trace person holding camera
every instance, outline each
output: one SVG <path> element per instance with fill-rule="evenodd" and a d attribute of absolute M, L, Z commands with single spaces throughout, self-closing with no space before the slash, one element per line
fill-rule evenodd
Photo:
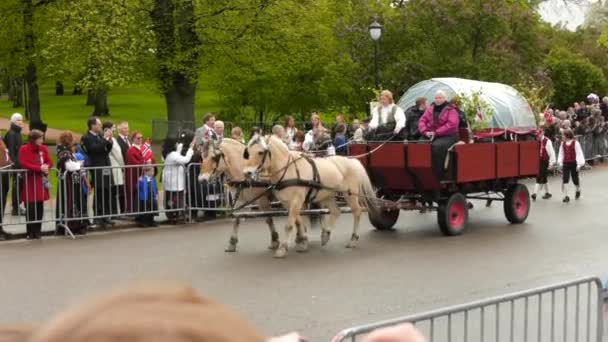
<path fill-rule="evenodd" d="M 87 123 L 89 132 L 82 137 L 82 145 L 85 152 L 90 160 L 90 165 L 95 168 L 91 173 L 91 179 L 94 189 L 94 208 L 95 216 L 98 217 L 95 221 L 99 226 L 113 225 L 113 222 L 108 218 L 111 213 L 111 202 L 110 204 L 112 181 L 112 175 L 110 155 L 113 145 L 113 131 L 110 129 L 103 130 L 101 120 L 96 117 L 91 117 Z"/>
<path fill-rule="evenodd" d="M 48 148 L 43 144 L 44 138 L 44 132 L 34 129 L 29 134 L 28 139 L 28 143 L 22 146 L 19 151 L 19 160 L 21 167 L 27 171 L 24 181 L 24 185 L 21 189 L 20 199 L 26 204 L 26 211 L 27 223 L 26 227 L 28 240 L 41 238 L 41 228 L 44 211 L 43 202 L 49 200 L 49 192 L 50 184 L 48 178 L 49 171 L 53 164 L 49 154 Z"/>

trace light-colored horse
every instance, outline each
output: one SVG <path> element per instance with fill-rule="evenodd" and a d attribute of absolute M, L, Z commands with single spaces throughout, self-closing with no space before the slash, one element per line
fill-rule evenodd
<path fill-rule="evenodd" d="M 323 246 L 329 241 L 332 229 L 341 213 L 335 198 L 336 192 L 340 192 L 344 194 L 351 209 L 354 220 L 352 235 L 347 247 L 351 248 L 355 247 L 359 238 L 358 232 L 362 207 L 372 210 L 377 210 L 375 201 L 376 195 L 365 169 L 358 160 L 340 156 L 335 156 L 320 158 L 311 158 L 318 171 L 320 187 L 313 187 L 305 185 L 293 185 L 301 181 L 314 181 L 314 171 L 312 166 L 302 153 L 290 151 L 282 141 L 275 137 L 266 138 L 255 135 L 249 142 L 245 154 L 246 159 L 244 172 L 246 177 L 254 177 L 261 172 L 269 174 L 270 183 L 278 185 L 274 193 L 277 198 L 289 212 L 288 222 L 285 228 L 285 233 L 275 254 L 276 257 L 284 257 L 287 253 L 290 243 L 293 239 L 297 221 L 300 217 L 300 210 L 304 206 L 308 195 L 311 202 L 319 203 L 323 207 L 330 210 L 328 221 L 322 220 L 322 231 L 321 238 Z"/>
<path fill-rule="evenodd" d="M 225 175 L 228 181 L 237 184 L 246 180 L 243 175 L 243 153 L 246 147 L 243 143 L 225 137 L 220 144 L 210 141 L 206 141 L 203 145 L 203 157 L 199 181 L 207 181 Z M 264 194 L 266 187 L 260 186 L 253 187 L 243 186 L 238 196 L 236 206 L 251 202 L 257 203 L 260 209 L 268 212 L 271 208 L 270 194 Z M 241 218 L 237 217 L 234 222 L 232 232 L 226 252 L 235 252 L 237 248 L 239 228 L 241 222 Z M 268 248 L 275 251 L 279 245 L 279 236 L 274 225 L 274 221 L 272 217 L 267 217 L 266 222 L 269 228 L 271 235 L 271 242 Z M 298 235 L 298 251 L 302 252 L 308 250 L 308 245 L 307 241 L 300 232 Z M 304 229 L 301 220 L 299 224 L 300 229 Z"/>

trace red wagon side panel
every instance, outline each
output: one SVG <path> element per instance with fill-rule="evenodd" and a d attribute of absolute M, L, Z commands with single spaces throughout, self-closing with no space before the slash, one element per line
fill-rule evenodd
<path fill-rule="evenodd" d="M 416 178 L 421 189 L 420 190 L 426 191 L 438 189 L 440 185 L 432 170 L 431 148 L 431 144 L 409 144 L 407 147 L 407 166 L 409 170 Z"/>
<path fill-rule="evenodd" d="M 349 156 L 360 156 L 357 159 L 362 163 L 364 167 L 368 168 L 368 155 L 366 154 L 368 151 L 368 145 L 366 144 L 352 144 L 350 145 L 349 146 Z"/>
<path fill-rule="evenodd" d="M 411 177 L 404 171 L 406 166 L 405 155 L 405 145 L 401 143 L 388 143 L 379 148 L 380 144 L 370 144 L 369 149 L 375 151 L 370 156 L 370 173 L 373 181 L 376 186 L 384 188 L 384 190 L 409 190 L 413 189 L 413 183 Z"/>
<path fill-rule="evenodd" d="M 461 183 L 496 179 L 496 149 L 495 144 L 489 143 L 480 143 L 476 144 L 456 145 L 457 165 L 457 175 L 456 182 Z"/>
<path fill-rule="evenodd" d="M 538 175 L 540 168 L 540 146 L 538 141 L 528 141 L 524 142 L 519 142 L 520 150 L 520 177 L 533 177 Z"/>
<path fill-rule="evenodd" d="M 519 151 L 520 153 L 519 143 L 515 142 L 502 142 L 496 144 L 496 152 L 497 178 L 514 178 L 519 176 Z"/>

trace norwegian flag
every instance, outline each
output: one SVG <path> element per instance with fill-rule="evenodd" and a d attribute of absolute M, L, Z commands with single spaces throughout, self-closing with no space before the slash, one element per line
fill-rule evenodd
<path fill-rule="evenodd" d="M 142 149 L 142 155 L 146 163 L 151 161 L 153 156 L 150 139 L 147 139 L 145 143 L 143 144 Z"/>
<path fill-rule="evenodd" d="M 545 111 L 544 114 L 543 114 L 546 125 L 552 125 L 553 123 L 553 118 L 552 114 L 547 111 Z"/>

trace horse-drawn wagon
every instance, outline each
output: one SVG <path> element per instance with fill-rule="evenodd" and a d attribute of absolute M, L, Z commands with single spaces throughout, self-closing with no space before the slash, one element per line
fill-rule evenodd
<path fill-rule="evenodd" d="M 432 168 L 431 143 L 381 143 L 355 144 L 350 146 L 350 156 L 356 156 L 366 168 L 373 183 L 382 199 L 380 211 L 369 211 L 369 220 L 375 228 L 381 230 L 391 229 L 396 222 L 401 210 L 437 211 L 437 221 L 442 233 L 446 235 L 457 235 L 462 233 L 468 221 L 469 199 L 480 199 L 504 202 L 504 212 L 508 221 L 515 224 L 522 223 L 526 220 L 530 207 L 530 197 L 527 187 L 519 180 L 536 176 L 539 170 L 538 141 L 512 141 L 508 142 L 493 142 L 455 145 L 447 157 L 444 178 L 438 179 Z"/>
<path fill-rule="evenodd" d="M 451 147 L 446 158 L 443 172 L 433 172 L 431 142 L 371 142 L 364 144 L 353 144 L 349 146 L 349 155 L 358 159 L 365 167 L 372 182 L 383 199 L 380 211 L 369 211 L 369 218 L 375 228 L 381 230 L 391 229 L 396 222 L 401 210 L 417 210 L 421 211 L 436 210 L 439 227 L 444 235 L 457 235 L 462 233 L 468 221 L 468 212 L 472 205 L 468 200 L 475 199 L 504 202 L 504 213 L 508 221 L 515 224 L 522 223 L 526 220 L 530 207 L 530 197 L 527 187 L 521 183 L 522 179 L 534 177 L 538 174 L 540 164 L 539 143 L 529 136 L 536 131 L 534 115 L 526 100 L 512 88 L 505 85 L 457 79 L 432 79 L 413 86 L 398 103 L 404 109 L 410 106 L 417 97 L 431 98 L 438 89 L 454 96 L 474 92 L 485 101 L 494 113 L 487 130 L 473 139 L 466 130 L 461 131 L 461 140 Z"/>

